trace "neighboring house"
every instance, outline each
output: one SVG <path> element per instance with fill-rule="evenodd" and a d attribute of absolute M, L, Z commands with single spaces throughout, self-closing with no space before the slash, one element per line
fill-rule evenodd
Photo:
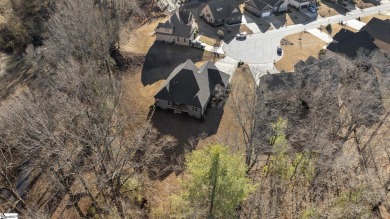
<path fill-rule="evenodd" d="M 370 52 L 376 49 L 378 49 L 378 46 L 374 43 L 375 39 L 366 31 L 360 31 L 356 33 L 353 32 L 343 28 L 333 37 L 333 41 L 327 47 L 327 49 L 333 52 L 345 55 L 351 58 L 352 58 L 356 57 L 357 53 L 357 51 L 361 48 L 362 48 Z"/>
<path fill-rule="evenodd" d="M 367 31 L 374 39 L 375 37 L 374 43 L 378 48 L 386 50 L 390 49 L 390 19 L 384 20 L 379 19 L 374 17 L 359 31 Z"/>
<path fill-rule="evenodd" d="M 295 7 L 296 8 L 301 9 L 306 8 L 310 5 L 311 1 L 309 0 L 289 0 L 289 4 Z"/>
<path fill-rule="evenodd" d="M 282 12 L 287 10 L 288 2 L 288 0 L 250 0 L 245 2 L 245 4 L 244 9 L 245 9 L 249 12 L 259 17 L 266 17 L 271 15 L 271 13 L 277 13 Z"/>
<path fill-rule="evenodd" d="M 208 3 L 204 3 L 200 6 L 198 10 L 199 12 L 199 16 L 203 18 L 206 22 L 214 26 L 218 26 L 226 24 L 232 24 L 241 23 L 242 18 L 242 14 L 239 7 L 237 0 L 217 0 Z"/>
<path fill-rule="evenodd" d="M 273 10 L 273 9 L 271 6 L 264 2 L 260 0 L 248 0 L 250 1 L 246 1 L 245 4 L 244 9 L 258 17 L 265 17 L 270 16 Z"/>
<path fill-rule="evenodd" d="M 160 90 L 155 96 L 155 105 L 163 109 L 170 109 L 177 113 L 185 112 L 197 118 L 203 118 L 206 109 L 208 104 L 214 95 L 216 88 L 221 87 L 224 89 L 228 86 L 230 76 L 223 72 L 219 71 L 213 63 L 209 61 L 204 64 L 198 69 L 190 59 L 185 62 L 174 69 L 167 79 Z"/>
<path fill-rule="evenodd" d="M 159 23 L 155 30 L 156 34 L 156 41 L 160 41 L 170 43 L 189 46 L 192 40 L 194 40 L 195 24 L 193 16 L 190 11 L 185 11 L 178 8 L 173 15 L 171 15 L 169 19 L 164 23 Z"/>

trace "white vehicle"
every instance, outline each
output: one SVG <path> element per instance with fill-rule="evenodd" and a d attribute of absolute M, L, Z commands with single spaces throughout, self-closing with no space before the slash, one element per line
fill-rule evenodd
<path fill-rule="evenodd" d="M 242 32 L 236 35 L 236 39 L 246 39 L 247 32 L 246 34 L 246 32 Z"/>

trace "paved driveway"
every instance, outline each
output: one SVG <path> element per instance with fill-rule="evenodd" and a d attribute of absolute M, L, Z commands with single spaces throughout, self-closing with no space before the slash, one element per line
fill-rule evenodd
<path fill-rule="evenodd" d="M 249 64 L 259 64 L 272 63 L 279 59 L 276 49 L 280 42 L 283 36 L 279 34 L 256 34 L 248 35 L 246 40 L 238 40 L 234 39 L 228 44 L 223 44 L 223 49 L 226 54 L 235 60 L 242 61 Z"/>
<path fill-rule="evenodd" d="M 373 14 L 390 10 L 390 2 L 376 7 L 372 7 L 362 10 L 351 11 L 345 15 L 338 15 L 326 18 L 321 18 L 307 24 L 299 24 L 268 31 L 264 33 L 258 33 L 248 36 L 246 40 L 238 40 L 234 39 L 228 43 L 223 44 L 223 50 L 226 54 L 228 56 L 236 60 L 251 64 L 267 64 L 272 63 L 280 58 L 277 54 L 276 49 L 280 44 L 280 40 L 285 36 L 320 27 L 322 25 L 326 25 L 330 23 L 337 23 L 341 21 L 345 21 Z"/>

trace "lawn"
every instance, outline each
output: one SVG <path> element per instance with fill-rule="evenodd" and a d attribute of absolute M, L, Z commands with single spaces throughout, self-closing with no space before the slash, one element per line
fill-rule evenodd
<path fill-rule="evenodd" d="M 343 28 L 349 30 L 353 32 L 357 32 L 357 30 L 353 28 L 346 25 L 342 26 L 340 24 L 336 23 L 335 24 L 331 24 L 332 28 L 333 29 L 328 30 L 325 26 L 320 27 L 320 30 L 325 33 L 331 35 L 333 37 Z"/>
<path fill-rule="evenodd" d="M 217 39 L 215 38 L 208 37 L 204 35 L 203 34 L 200 38 L 200 41 L 206 44 L 213 46 L 217 43 Z"/>
<path fill-rule="evenodd" d="M 157 26 L 159 22 L 164 22 L 169 18 L 158 18 L 160 19 L 155 19 L 144 25 L 139 28 L 137 28 L 132 31 L 128 30 L 131 28 L 121 28 L 120 35 L 120 51 L 127 52 L 135 54 L 146 54 L 151 46 L 152 46 L 155 40 L 154 31 Z"/>
<path fill-rule="evenodd" d="M 294 71 L 294 66 L 300 59 L 305 61 L 308 57 L 312 56 L 318 58 L 318 53 L 326 44 L 325 42 L 316 37 L 309 33 L 300 32 L 302 33 L 290 35 L 284 38 L 284 39 L 293 44 L 291 45 L 282 45 L 283 52 L 283 56 L 280 60 L 275 63 L 275 66 L 278 71 L 283 71 L 290 72 Z"/>
<path fill-rule="evenodd" d="M 345 9 L 341 6 L 332 2 L 325 0 L 320 2 L 322 3 L 321 4 L 317 12 L 319 16 L 324 17 L 328 17 L 341 14 L 346 14 L 346 9 Z"/>
<path fill-rule="evenodd" d="M 355 6 L 361 9 L 370 8 L 368 7 L 372 7 L 376 6 L 374 4 L 369 2 L 365 2 L 362 0 L 354 0 L 355 4 Z"/>
<path fill-rule="evenodd" d="M 363 17 L 362 16 L 360 21 L 366 23 L 367 23 L 374 17 L 379 19 L 382 20 L 390 19 L 390 16 L 388 15 L 379 14 L 370 16 Z"/>

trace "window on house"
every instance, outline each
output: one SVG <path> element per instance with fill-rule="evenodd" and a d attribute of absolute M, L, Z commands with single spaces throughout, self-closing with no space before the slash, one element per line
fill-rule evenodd
<path fill-rule="evenodd" d="M 168 101 L 168 105 L 171 105 L 171 103 L 172 102 Z"/>
<path fill-rule="evenodd" d="M 196 112 L 197 110 L 196 106 L 195 108 L 194 108 Z"/>
<path fill-rule="evenodd" d="M 177 41 L 179 41 L 179 37 L 177 37 Z"/>
<path fill-rule="evenodd" d="M 186 42 L 186 38 L 184 38 L 184 42 Z"/>

